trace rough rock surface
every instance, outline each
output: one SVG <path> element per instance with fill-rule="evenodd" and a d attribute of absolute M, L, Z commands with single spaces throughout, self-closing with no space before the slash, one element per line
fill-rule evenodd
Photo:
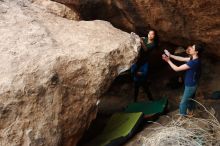
<path fill-rule="evenodd" d="M 96 115 L 97 108 L 96 104 L 100 95 L 104 93 L 111 83 L 114 78 L 124 69 L 130 66 L 137 54 L 137 50 L 140 45 L 139 37 L 134 39 L 127 33 L 120 31 L 107 22 L 101 21 L 76 21 L 65 19 L 44 11 L 44 9 L 29 1 L 23 0 L 16 1 L 6 0 L 1 0 L 0 3 L 0 67 L 0 145 L 15 146 L 22 145 L 41 146 L 54 146 L 58 145 L 71 146 L 75 145 Z"/>
<path fill-rule="evenodd" d="M 52 13 L 61 17 L 62 17 L 73 20 L 80 20 L 80 17 L 78 13 L 72 9 L 71 9 L 68 7 L 62 4 L 55 2 L 54 2 L 50 0 L 33 0 L 33 2 L 41 6 L 41 8 L 45 8 L 46 11 Z"/>
<path fill-rule="evenodd" d="M 113 25 L 128 31 L 135 31 L 143 35 L 144 33 L 146 36 L 146 30 L 150 28 L 154 28 L 159 32 L 160 38 L 163 41 L 170 42 L 175 44 L 184 46 L 197 41 L 201 41 L 207 44 L 207 50 L 214 54 L 220 55 L 220 51 L 219 47 L 220 43 L 219 39 L 220 37 L 220 0 L 195 0 L 191 1 L 179 0 L 165 0 L 167 1 L 159 0 L 54 0 L 66 4 L 72 4 L 79 12 L 83 19 L 90 20 L 97 19 L 101 19 L 105 20 L 110 21 Z"/>

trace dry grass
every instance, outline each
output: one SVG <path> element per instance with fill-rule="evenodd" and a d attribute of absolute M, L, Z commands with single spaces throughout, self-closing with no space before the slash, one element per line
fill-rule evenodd
<path fill-rule="evenodd" d="M 146 136 L 142 136 L 140 137 L 142 142 L 142 146 L 220 146 L 220 124 L 219 122 L 214 115 L 214 113 L 215 113 L 213 109 L 209 110 L 200 103 L 196 101 L 204 110 L 202 111 L 203 117 L 198 116 L 199 118 L 194 117 L 190 118 L 182 117 L 179 115 L 177 115 L 173 117 L 168 117 L 171 122 L 165 125 L 162 125 L 158 123 L 154 123 L 160 125 L 155 128 L 148 128 L 151 132 Z"/>

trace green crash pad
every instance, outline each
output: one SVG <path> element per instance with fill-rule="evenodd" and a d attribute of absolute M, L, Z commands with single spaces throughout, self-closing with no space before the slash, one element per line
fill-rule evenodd
<path fill-rule="evenodd" d="M 131 113 L 136 112 L 143 112 L 145 116 L 146 115 L 152 115 L 156 114 L 161 113 L 163 112 L 167 105 L 167 98 L 163 97 L 165 98 L 163 98 L 159 100 L 150 101 L 138 102 L 133 103 L 129 104 L 125 110 L 125 112 Z"/>
<path fill-rule="evenodd" d="M 92 141 L 89 145 L 100 146 L 117 146 L 127 141 L 127 139 L 131 137 L 135 130 L 136 130 L 143 119 L 143 113 L 139 112 L 140 113 L 117 113 L 113 115 L 112 116 L 107 123 L 102 133 Z"/>

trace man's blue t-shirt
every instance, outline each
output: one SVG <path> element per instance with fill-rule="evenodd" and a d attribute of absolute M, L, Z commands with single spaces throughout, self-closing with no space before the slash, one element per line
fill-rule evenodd
<path fill-rule="evenodd" d="M 186 71 L 185 76 L 185 86 L 193 86 L 197 85 L 199 78 L 201 74 L 201 63 L 199 59 L 197 58 L 198 59 L 191 60 L 188 62 L 187 63 L 187 64 L 190 68 Z"/>
<path fill-rule="evenodd" d="M 139 72 L 143 73 L 139 76 L 134 73 L 135 69 L 136 71 L 137 65 L 135 64 L 134 63 L 131 67 L 131 72 L 133 76 L 134 81 L 138 81 L 139 82 L 140 81 L 141 82 L 146 80 L 147 78 L 148 67 L 148 63 L 145 63 L 141 66 L 140 67 L 138 70 L 138 72 Z"/>

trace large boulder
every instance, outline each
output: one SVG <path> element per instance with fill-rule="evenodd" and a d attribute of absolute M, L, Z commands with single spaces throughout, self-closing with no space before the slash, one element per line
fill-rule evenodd
<path fill-rule="evenodd" d="M 137 54 L 137 50 L 140 45 L 140 39 L 137 37 L 132 37 L 127 33 L 113 27 L 110 23 L 102 21 L 76 21 L 70 20 L 42 11 L 43 9 L 30 1 L 22 0 L 16 1 L 4 0 L 0 2 L 0 66 L 0 145 L 15 146 L 21 145 L 28 146 L 54 146 L 59 145 L 74 146 L 80 138 L 85 130 L 96 116 L 97 106 L 99 98 L 108 88 L 111 83 L 117 75 L 132 64 Z"/>
<path fill-rule="evenodd" d="M 220 37 L 220 0 L 195 0 L 191 1 L 181 0 L 165 0 L 167 1 L 159 0 L 54 0 L 56 1 L 70 5 L 71 5 L 77 10 L 78 10 L 83 19 L 87 20 L 100 19 L 106 20 L 112 22 L 113 25 L 128 31 L 135 31 L 143 35 L 146 34 L 147 29 L 152 28 L 156 29 L 159 33 L 161 41 L 164 41 L 173 43 L 177 45 L 182 45 L 184 46 L 194 42 L 199 41 L 203 42 L 207 44 L 207 50 L 212 53 L 220 56 L 220 51 L 219 47 L 220 43 L 219 39 Z"/>

